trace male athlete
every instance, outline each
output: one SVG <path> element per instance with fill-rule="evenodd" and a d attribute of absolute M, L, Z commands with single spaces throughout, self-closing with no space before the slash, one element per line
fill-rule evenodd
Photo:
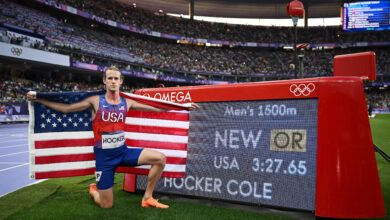
<path fill-rule="evenodd" d="M 58 103 L 36 98 L 35 93 L 31 92 L 26 93 L 29 101 L 36 101 L 53 109 L 64 113 L 80 111 L 87 109 L 91 109 L 92 115 L 92 127 L 94 135 L 94 151 L 96 163 L 96 178 L 97 184 L 90 184 L 89 193 L 96 203 L 102 208 L 109 208 L 113 207 L 113 189 L 115 169 L 120 165 L 132 166 L 145 165 L 152 165 L 149 172 L 147 186 L 141 203 L 142 207 L 168 208 L 170 206 L 160 203 L 152 197 L 155 185 L 159 179 L 164 168 L 166 159 L 164 154 L 154 150 L 147 149 L 127 148 L 125 142 L 125 137 L 124 128 L 126 115 L 129 109 L 160 112 L 166 110 L 139 103 L 133 100 L 120 97 L 119 92 L 123 81 L 123 77 L 120 71 L 115 67 L 110 67 L 103 73 L 103 82 L 106 88 L 106 93 L 99 96 L 92 96 L 76 103 L 68 104 Z M 190 110 L 197 108 L 198 104 L 192 103 Z"/>

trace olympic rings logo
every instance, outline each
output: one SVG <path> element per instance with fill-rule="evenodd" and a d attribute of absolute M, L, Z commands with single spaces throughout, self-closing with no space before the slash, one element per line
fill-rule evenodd
<path fill-rule="evenodd" d="M 290 92 L 294 94 L 296 96 L 302 96 L 300 95 L 306 96 L 310 95 L 315 89 L 315 85 L 312 83 L 308 83 L 310 84 L 302 84 L 296 85 L 298 84 L 292 84 L 290 87 Z"/>
<path fill-rule="evenodd" d="M 11 49 L 12 54 L 18 56 L 20 56 L 22 54 L 23 50 L 24 49 L 13 47 Z"/>

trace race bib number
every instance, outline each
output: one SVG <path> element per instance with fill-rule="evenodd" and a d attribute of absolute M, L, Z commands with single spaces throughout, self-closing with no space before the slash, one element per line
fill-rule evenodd
<path fill-rule="evenodd" d="M 102 175 L 102 171 L 97 171 L 95 172 L 96 182 L 99 182 Z"/>
<path fill-rule="evenodd" d="M 102 149 L 110 149 L 119 147 L 124 145 L 125 143 L 125 134 L 123 131 L 122 133 L 114 134 L 103 134 L 102 137 Z"/>

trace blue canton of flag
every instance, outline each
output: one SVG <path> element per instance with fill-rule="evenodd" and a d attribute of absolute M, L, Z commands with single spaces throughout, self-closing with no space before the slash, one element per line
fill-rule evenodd
<path fill-rule="evenodd" d="M 34 119 L 35 117 L 34 131 L 35 133 L 54 132 L 61 132 L 84 131 L 88 131 L 92 130 L 91 123 L 91 113 L 90 108 L 84 111 L 69 113 L 65 114 L 51 109 L 39 103 L 34 103 Z M 38 97 L 46 99 L 52 101 L 64 103 L 73 103 L 78 102 L 88 97 L 99 94 L 104 92 L 67 92 L 65 93 L 38 93 Z"/>

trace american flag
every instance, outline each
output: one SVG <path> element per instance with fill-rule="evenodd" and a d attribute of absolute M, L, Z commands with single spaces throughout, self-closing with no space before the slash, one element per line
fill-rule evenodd
<path fill-rule="evenodd" d="M 90 110 L 65 114 L 48 108 L 40 103 L 35 102 L 29 104 L 30 110 L 29 140 L 30 154 L 30 177 L 34 179 L 39 179 L 88 175 L 93 174 L 95 170 L 95 164 L 93 150 L 93 135 L 91 123 L 91 114 Z M 128 93 L 121 93 L 122 97 L 129 98 L 153 106 L 168 109 L 175 109 L 164 112 L 143 112 L 130 110 L 127 115 L 125 128 L 126 136 L 126 142 L 128 147 L 138 147 L 157 150 L 163 153 L 167 156 L 167 162 L 164 170 L 162 176 L 167 177 L 184 177 L 185 173 L 187 152 L 189 121 L 189 112 L 186 110 L 189 105 L 178 104 Z M 67 93 L 37 93 L 38 97 L 53 101 L 65 103 L 71 103 L 80 101 L 90 96 L 102 94 L 105 92 L 69 92 Z M 134 168 L 126 167 L 119 167 L 116 172 L 123 172 L 143 175 L 147 175 L 149 170 L 150 166 L 143 165 Z"/>

